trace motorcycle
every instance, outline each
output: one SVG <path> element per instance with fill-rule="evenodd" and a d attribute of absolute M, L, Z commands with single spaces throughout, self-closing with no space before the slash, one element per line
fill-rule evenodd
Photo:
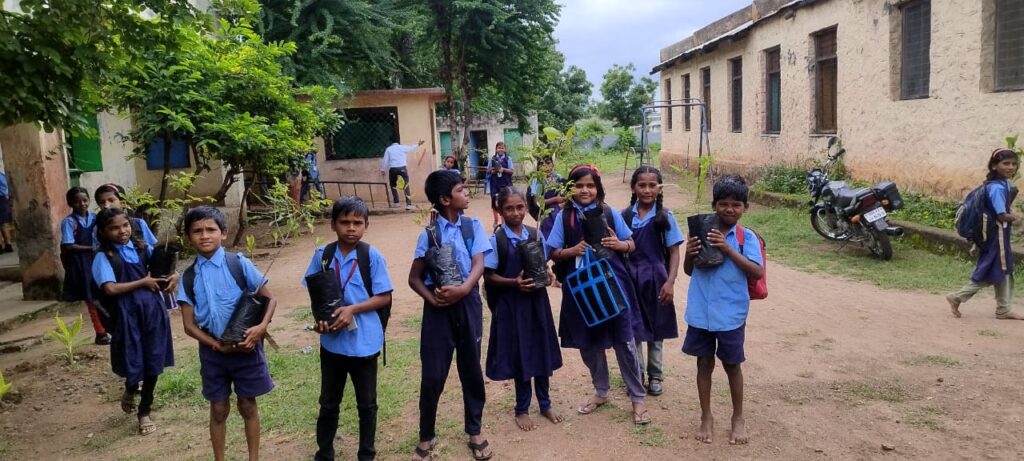
<path fill-rule="evenodd" d="M 812 199 L 809 203 L 811 225 L 816 232 L 828 240 L 836 241 L 859 242 L 868 248 L 877 257 L 883 260 L 889 260 L 892 256 L 892 248 L 890 238 L 903 235 L 903 229 L 889 224 L 888 213 L 903 208 L 904 204 L 896 184 L 890 181 L 884 181 L 871 188 L 850 188 L 845 181 L 830 181 L 829 172 L 845 152 L 837 138 L 832 136 L 828 141 L 827 162 L 820 168 L 813 169 L 806 174 L 807 186 Z"/>

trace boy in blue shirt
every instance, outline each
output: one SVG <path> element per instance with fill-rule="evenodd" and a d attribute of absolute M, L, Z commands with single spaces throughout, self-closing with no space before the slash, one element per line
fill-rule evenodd
<path fill-rule="evenodd" d="M 250 461 L 259 460 L 260 424 L 256 397 L 269 393 L 274 388 L 263 349 L 263 340 L 274 313 L 277 302 L 266 286 L 266 280 L 252 262 L 240 254 L 227 254 L 220 244 L 227 238 L 225 218 L 220 210 L 206 205 L 190 209 L 183 220 L 189 241 L 199 254 L 190 270 L 194 270 L 193 286 L 187 288 L 184 277 L 178 288 L 177 301 L 181 308 L 185 333 L 199 342 L 199 353 L 202 394 L 210 403 L 210 436 L 216 461 L 224 461 L 226 440 L 226 420 L 230 412 L 230 397 L 233 384 L 239 412 L 244 421 L 245 433 Z M 230 268 L 234 263 L 226 258 L 237 258 L 247 290 L 266 298 L 266 311 L 262 323 L 248 329 L 243 342 L 236 345 L 226 345 L 220 341 L 236 305 L 243 293 Z"/>
<path fill-rule="evenodd" d="M 730 444 L 744 444 L 748 442 L 743 417 L 743 377 L 740 364 L 745 360 L 744 351 L 745 325 L 750 301 L 747 279 L 760 279 L 763 275 L 763 264 L 759 242 L 754 232 L 737 224 L 748 207 L 748 187 L 740 176 L 725 176 L 714 183 L 712 206 L 720 221 L 719 228 L 710 230 L 706 239 L 725 256 L 723 264 L 710 268 L 694 268 L 694 259 L 700 250 L 700 240 L 692 234 L 687 241 L 684 270 L 691 278 L 687 295 L 685 319 L 688 326 L 682 349 L 685 354 L 697 356 L 697 385 L 701 410 L 701 424 L 695 439 L 711 444 L 713 436 L 713 419 L 710 407 L 710 393 L 716 354 L 721 361 L 728 377 L 733 409 Z M 744 245 L 738 245 L 736 232 L 744 232 Z"/>
<path fill-rule="evenodd" d="M 481 367 L 482 305 L 478 284 L 484 270 L 484 256 L 492 250 L 486 233 L 477 219 L 461 216 L 469 205 L 469 198 L 460 175 L 446 171 L 435 171 L 428 176 L 425 183 L 425 194 L 438 214 L 437 219 L 419 236 L 409 275 L 409 285 L 424 301 L 420 351 L 422 374 L 419 406 L 420 412 L 419 442 L 415 449 L 415 459 L 433 459 L 433 449 L 437 442 L 435 428 L 438 403 L 448 376 L 453 354 L 457 352 L 457 367 L 462 387 L 465 410 L 465 431 L 469 436 L 468 446 L 476 460 L 488 460 L 494 455 L 481 431 L 485 394 L 483 375 Z M 457 286 L 435 287 L 427 273 L 426 255 L 429 248 L 435 244 L 451 246 L 464 283 Z"/>
<path fill-rule="evenodd" d="M 357 248 L 368 226 L 368 208 L 360 198 L 346 197 L 335 200 L 332 209 L 332 229 L 337 233 L 337 244 L 331 245 L 334 255 L 326 255 L 331 263 L 324 267 L 324 246 L 314 252 L 305 276 L 331 270 L 337 276 L 344 304 L 333 312 L 333 322 L 318 321 L 313 330 L 320 334 L 321 384 L 320 406 L 316 432 L 318 450 L 313 459 L 320 461 L 335 460 L 335 453 L 333 443 L 337 431 L 340 408 L 347 376 L 351 376 L 359 417 L 359 446 L 357 460 L 374 460 L 377 411 L 376 391 L 377 385 L 377 358 L 383 346 L 384 334 L 382 322 L 376 311 L 390 304 L 393 289 L 384 258 L 378 250 L 365 244 L 369 260 L 369 278 L 371 287 L 366 287 L 364 274 L 360 272 Z"/>

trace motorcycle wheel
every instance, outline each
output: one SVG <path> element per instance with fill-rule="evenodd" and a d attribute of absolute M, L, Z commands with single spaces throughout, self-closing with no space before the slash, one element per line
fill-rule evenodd
<path fill-rule="evenodd" d="M 887 261 L 891 259 L 893 254 L 890 240 L 888 235 L 883 232 L 878 230 L 872 226 L 865 226 L 864 228 L 865 234 L 867 238 L 865 243 L 873 254 L 884 261 Z"/>
<path fill-rule="evenodd" d="M 810 215 L 810 219 L 812 227 L 817 233 L 828 240 L 837 241 L 847 240 L 850 237 L 845 233 L 841 233 L 833 226 L 829 225 L 826 209 L 820 206 L 816 206 L 811 209 Z"/>

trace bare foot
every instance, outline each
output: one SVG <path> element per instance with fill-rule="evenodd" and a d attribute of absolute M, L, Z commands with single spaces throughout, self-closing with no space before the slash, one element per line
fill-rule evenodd
<path fill-rule="evenodd" d="M 959 310 L 960 301 L 953 295 L 947 295 L 946 299 L 949 304 L 952 315 L 956 318 L 961 318 L 961 314 Z"/>
<path fill-rule="evenodd" d="M 564 418 L 560 414 L 556 413 L 553 409 L 548 409 L 540 413 L 554 424 L 558 424 L 563 422 Z"/>
<path fill-rule="evenodd" d="M 1024 316 L 1011 311 L 1001 315 L 996 316 L 997 319 L 1008 320 L 1024 320 Z"/>
<path fill-rule="evenodd" d="M 577 409 L 578 413 L 582 415 L 588 415 L 594 412 L 598 408 L 608 402 L 608 397 L 603 398 L 601 397 L 593 396 L 585 405 Z"/>
<path fill-rule="evenodd" d="M 515 418 L 516 423 L 519 428 L 524 431 L 531 431 L 537 428 L 528 414 L 522 414 L 520 415 L 516 415 Z"/>
<path fill-rule="evenodd" d="M 709 415 L 706 417 L 702 416 L 700 428 L 695 436 L 696 440 L 709 444 L 712 443 L 713 435 L 714 421 L 713 416 Z"/>
<path fill-rule="evenodd" d="M 740 416 L 733 416 L 732 421 L 732 425 L 729 444 L 734 445 L 748 444 L 749 439 L 746 432 L 744 419 Z"/>

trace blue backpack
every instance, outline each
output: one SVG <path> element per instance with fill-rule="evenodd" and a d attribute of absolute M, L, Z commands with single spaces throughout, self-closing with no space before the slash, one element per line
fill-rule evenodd
<path fill-rule="evenodd" d="M 983 184 L 970 192 L 956 210 L 954 226 L 958 234 L 970 242 L 980 246 L 986 242 L 990 225 L 993 220 L 992 214 L 989 210 L 987 188 L 990 182 L 986 180 Z"/>

